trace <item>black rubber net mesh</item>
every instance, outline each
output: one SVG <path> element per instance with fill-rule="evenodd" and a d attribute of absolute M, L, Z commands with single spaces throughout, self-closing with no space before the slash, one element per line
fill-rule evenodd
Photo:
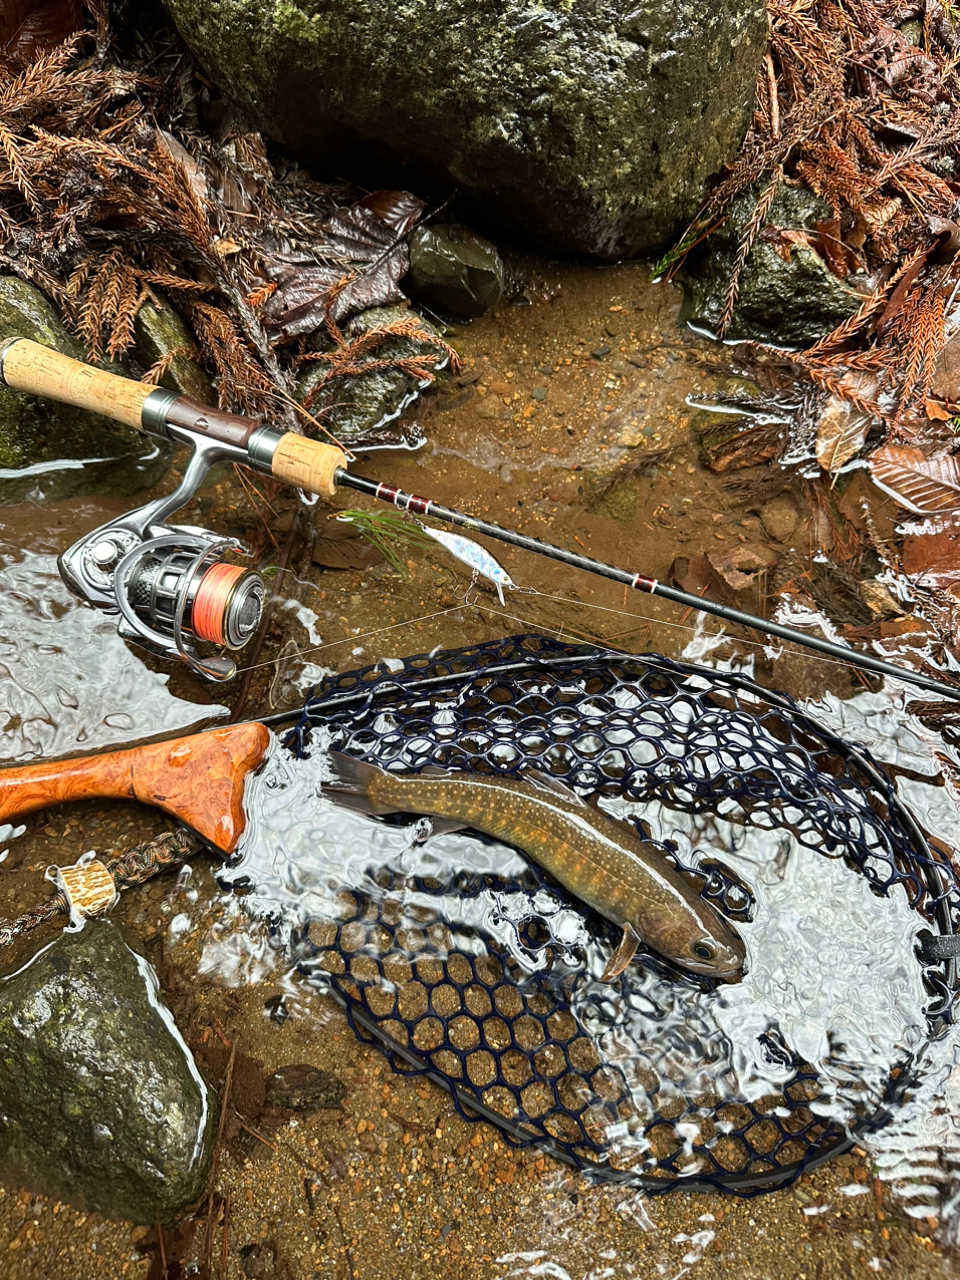
<path fill-rule="evenodd" d="M 916 1048 L 894 1058 L 864 1106 L 846 1120 L 821 1103 L 827 1091 L 819 1073 L 771 1025 L 758 1033 L 776 1083 L 744 1092 L 733 1066 L 737 1048 L 683 999 L 711 992 L 714 981 L 683 973 L 643 950 L 614 984 L 600 983 L 567 926 L 571 910 L 608 954 L 620 933 L 532 864 L 518 877 L 459 870 L 448 878 L 419 877 L 413 887 L 389 867 L 376 869 L 377 893 L 344 893 L 339 919 L 313 921 L 295 942 L 302 969 L 342 999 L 355 1032 L 383 1048 L 398 1071 L 425 1073 L 450 1089 L 462 1115 L 493 1121 L 516 1143 L 536 1143 L 580 1168 L 655 1192 L 679 1187 L 750 1194 L 784 1185 L 813 1163 L 846 1149 L 862 1134 L 883 1122 L 909 1085 Z M 954 934 L 960 915 L 960 888 L 948 860 L 930 847 L 881 768 L 867 754 L 823 729 L 787 696 L 765 690 L 744 675 L 714 671 L 653 655 L 627 656 L 533 635 L 458 650 L 435 652 L 331 677 L 318 687 L 285 745 L 303 756 L 322 726 L 324 743 L 401 773 L 427 768 L 518 776 L 530 768 L 555 776 L 581 795 L 663 805 L 686 814 L 726 810 L 741 823 L 773 833 L 787 825 L 799 844 L 841 862 L 848 877 L 862 876 L 876 897 L 904 894 L 925 938 Z M 922 971 L 924 1035 L 940 1035 L 950 1021 L 958 984 L 954 959 L 934 960 L 918 946 L 905 960 Z M 714 861 L 686 868 L 735 923 L 752 917 L 751 888 Z M 479 926 L 451 928 L 471 899 L 492 896 L 515 937 L 510 948 Z M 614 1051 L 625 1013 L 644 1019 L 644 1042 Z"/>

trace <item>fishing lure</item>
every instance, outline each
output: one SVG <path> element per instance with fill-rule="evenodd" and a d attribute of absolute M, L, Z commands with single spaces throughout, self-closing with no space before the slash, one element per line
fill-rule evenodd
<path fill-rule="evenodd" d="M 430 527 L 416 521 L 423 532 L 444 546 L 456 557 L 472 569 L 475 575 L 481 575 L 492 581 L 497 591 L 501 606 L 505 604 L 503 589 L 520 590 L 497 560 L 477 542 L 466 537 Z"/>

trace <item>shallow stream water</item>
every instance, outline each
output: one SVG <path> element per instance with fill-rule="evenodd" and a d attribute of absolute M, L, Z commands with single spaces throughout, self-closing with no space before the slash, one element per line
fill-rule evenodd
<path fill-rule="evenodd" d="M 636 1104 L 646 1098 L 636 1063 L 654 1061 L 664 1083 L 759 1098 L 777 1084 L 777 1055 L 755 1051 L 769 1027 L 821 1073 L 828 1119 L 854 1121 L 875 1111 L 894 1061 L 917 1056 L 920 1079 L 885 1127 L 787 1189 L 755 1199 L 677 1192 L 654 1199 L 577 1174 L 537 1149 L 514 1150 L 493 1126 L 466 1124 L 439 1086 L 392 1073 L 384 1057 L 354 1035 L 339 1004 L 293 962 L 290 943 L 299 927 L 331 915 L 344 888 L 376 889 L 370 867 L 388 866 L 409 879 L 459 867 L 524 880 L 524 862 L 512 849 L 456 834 L 418 843 L 408 828 L 341 814 L 317 795 L 323 758 L 296 762 L 277 745 L 248 794 L 251 823 L 237 867 L 218 883 L 212 860 L 125 894 L 115 915 L 158 965 L 188 1042 L 234 1041 L 267 1071 L 297 1061 L 334 1071 L 347 1089 L 342 1108 L 297 1120 L 266 1140 L 250 1136 L 224 1153 L 217 1178 L 229 1207 L 216 1254 L 223 1275 L 242 1277 L 529 1277 L 808 1277 L 951 1274 L 960 1218 L 957 1043 L 952 1033 L 930 1043 L 915 943 L 921 921 L 901 893 L 879 898 L 843 861 L 815 854 L 788 829 L 754 829 L 724 813 L 688 814 L 648 804 L 642 815 L 651 839 L 671 842 L 684 862 L 707 850 L 755 889 L 754 920 L 740 927 L 751 960 L 746 980 L 711 993 L 640 970 L 633 999 L 595 991 L 604 953 L 574 909 L 554 922 L 592 999 L 571 1006 L 608 1061 L 637 1076 Z M 648 282 L 642 266 L 592 270 L 517 258 L 515 303 L 453 335 L 465 362 L 461 375 L 413 406 L 429 441 L 419 452 L 374 452 L 359 461 L 363 473 L 653 577 L 668 579 L 676 558 L 708 555 L 729 572 L 760 563 L 801 573 L 818 541 L 814 515 L 796 483 L 771 486 L 758 466 L 752 491 L 702 467 L 694 435 L 705 419 L 686 399 L 727 381 L 729 353 L 678 326 L 679 294 Z M 490 547 L 524 593 L 507 593 L 504 605 L 438 546 L 403 547 L 404 572 L 376 560 L 361 569 L 321 570 L 305 555 L 276 577 L 279 599 L 241 711 L 246 718 L 297 705 L 322 674 L 531 630 L 746 671 L 798 698 L 820 724 L 871 751 L 896 777 L 897 792 L 929 834 L 951 847 L 958 814 L 937 754 L 954 763 L 956 751 L 910 712 L 904 687 L 859 680 L 850 670 L 742 637 L 722 637 L 718 624 L 514 550 Z M 123 507 L 88 496 L 54 506 L 32 500 L 0 508 L 0 653 L 7 692 L 0 755 L 9 764 L 173 735 L 222 720 L 236 703 L 238 686 L 206 686 L 118 640 L 111 620 L 73 602 L 55 573 L 56 552 Z M 149 1264 L 135 1249 L 143 1234 L 10 1183 L 0 1189 L 0 1276 L 146 1276 Z M 124 849 L 171 825 L 158 812 L 119 802 L 67 805 L 6 826 L 0 839 L 0 909 L 7 918 L 44 897 L 43 869 L 73 863 L 86 849 Z M 452 929 L 495 938 L 520 975 L 538 970 L 510 915 L 518 899 L 491 891 L 465 901 Z M 244 536 L 253 524 L 244 490 L 218 472 L 183 519 Z M 796 514 L 792 530 L 774 519 L 773 500 Z M 321 505 L 312 516 L 321 537 L 333 512 Z M 629 1147 L 637 1133 L 627 1124 L 609 1140 Z M 244 897 L 224 887 L 241 873 L 249 882 Z M 752 609 L 767 608 L 760 574 Z"/>

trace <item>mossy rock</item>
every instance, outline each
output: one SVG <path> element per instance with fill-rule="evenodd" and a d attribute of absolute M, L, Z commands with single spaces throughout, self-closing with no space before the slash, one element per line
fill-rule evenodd
<path fill-rule="evenodd" d="M 169 450 L 133 429 L 73 406 L 0 387 L 0 501 L 13 502 L 28 499 L 56 500 L 103 489 L 122 495 L 133 493 L 157 480 L 168 467 Z M 0 276 L 0 344 L 14 337 L 26 337 L 80 360 L 86 358 L 78 343 L 67 332 L 55 308 L 44 295 L 27 282 L 15 276 Z"/>
<path fill-rule="evenodd" d="M 39 1190 L 103 1214 L 142 1223 L 166 1222 L 203 1193 L 212 1164 L 216 1110 L 190 1053 L 157 995 L 157 981 L 146 959 L 131 950 L 111 922 L 88 921 L 80 932 L 64 932 L 12 975 L 0 981 L 0 1147 L 7 1173 Z"/>
<path fill-rule="evenodd" d="M 325 171 L 381 184 L 389 162 L 411 189 L 466 193 L 498 222 L 518 228 L 546 248 L 612 259 L 640 254 L 668 241 L 697 211 L 707 179 L 735 156 L 747 127 L 768 30 L 763 0 L 721 0 L 708 6 L 686 0 L 446 0 L 440 7 L 425 0 L 276 0 L 166 0 L 166 8 L 205 71 L 257 127 Z"/>
<path fill-rule="evenodd" d="M 758 235 L 740 275 L 737 300 L 731 323 L 724 336 L 728 339 L 761 341 L 789 347 L 807 347 L 820 339 L 857 310 L 864 299 L 831 272 L 822 258 L 808 245 L 793 243 L 787 260 Z M 754 190 L 735 199 L 725 222 L 704 241 L 703 248 L 689 259 L 682 278 L 688 294 L 681 318 L 715 333 L 719 326 L 741 234 L 754 209 L 758 192 Z M 765 227 L 815 232 L 817 222 L 830 217 L 830 207 L 806 188 L 782 185 L 766 218 Z"/>
<path fill-rule="evenodd" d="M 217 395 L 208 376 L 186 352 L 196 349 L 196 338 L 172 304 L 155 289 L 156 303 L 147 299 L 141 306 L 134 321 L 134 336 L 133 357 L 145 373 L 160 361 L 173 354 L 159 383 L 161 387 L 192 398 L 202 404 L 217 404 Z"/>

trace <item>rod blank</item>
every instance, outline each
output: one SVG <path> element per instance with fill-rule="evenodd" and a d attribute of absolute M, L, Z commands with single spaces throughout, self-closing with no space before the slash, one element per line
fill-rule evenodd
<path fill-rule="evenodd" d="M 337 487 L 351 488 L 415 514 L 434 518 L 495 539 L 690 608 L 712 614 L 727 621 L 798 645 L 875 674 L 894 678 L 955 701 L 960 701 L 960 689 L 869 654 L 862 653 L 828 640 L 806 634 L 788 626 L 757 617 L 706 598 L 689 593 L 636 573 L 621 569 L 441 505 L 430 500 L 339 469 L 333 478 Z"/>

